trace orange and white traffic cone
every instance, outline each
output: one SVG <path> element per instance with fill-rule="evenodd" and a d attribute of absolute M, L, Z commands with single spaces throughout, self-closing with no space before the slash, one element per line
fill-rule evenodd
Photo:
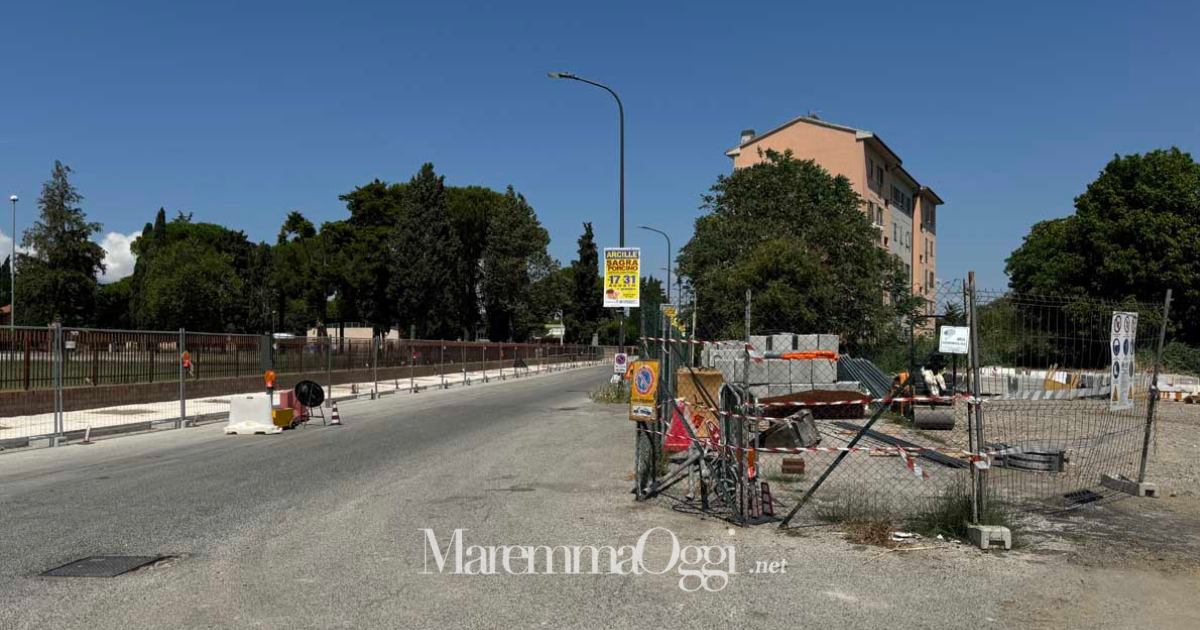
<path fill-rule="evenodd" d="M 336 402 L 332 403 L 331 421 L 330 425 L 342 425 L 339 411 Z"/>

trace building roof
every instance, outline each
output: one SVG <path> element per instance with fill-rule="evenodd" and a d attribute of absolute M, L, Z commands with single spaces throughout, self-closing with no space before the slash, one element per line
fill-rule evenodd
<path fill-rule="evenodd" d="M 871 131 L 838 124 L 823 120 L 810 114 L 796 117 L 761 134 L 754 135 L 726 153 L 728 157 L 734 157 L 740 154 L 741 149 L 798 123 L 806 123 L 855 134 L 856 140 L 861 141 L 893 160 L 897 163 L 895 168 L 917 188 L 920 194 L 924 194 L 937 204 L 944 204 L 943 200 L 930 188 L 922 185 L 909 173 L 902 166 L 902 160 L 883 140 L 880 136 Z"/>

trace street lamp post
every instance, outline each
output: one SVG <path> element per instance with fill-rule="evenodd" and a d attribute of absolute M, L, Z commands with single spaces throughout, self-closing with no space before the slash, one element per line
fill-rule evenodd
<path fill-rule="evenodd" d="M 644 225 L 642 225 L 638 228 L 658 233 L 666 239 L 667 247 L 666 290 L 667 303 L 671 304 L 671 278 L 672 256 L 673 251 L 669 235 L 665 232 L 656 228 Z M 677 297 L 681 297 L 680 291 L 676 290 Z"/>
<path fill-rule="evenodd" d="M 12 204 L 12 224 L 11 247 L 9 263 L 10 267 L 10 339 L 14 344 L 15 334 L 15 273 L 16 259 L 15 255 L 16 231 L 16 206 L 19 199 L 17 195 L 13 194 L 9 197 Z"/>
<path fill-rule="evenodd" d="M 548 76 L 553 79 L 565 79 L 579 81 L 605 90 L 616 100 L 619 116 L 619 247 L 625 247 L 625 195 L 624 170 L 625 126 L 623 105 L 617 93 L 606 85 L 580 77 L 570 72 L 549 72 Z M 619 343 L 623 348 L 625 340 L 625 321 L 627 314 L 627 309 L 623 309 L 620 322 Z"/>

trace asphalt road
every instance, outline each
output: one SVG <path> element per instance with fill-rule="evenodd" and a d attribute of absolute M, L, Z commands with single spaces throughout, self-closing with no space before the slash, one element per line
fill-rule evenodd
<path fill-rule="evenodd" d="M 217 425 L 107 440 L 94 444 L 0 456 L 0 628 L 264 628 L 729 627 L 1024 627 L 1040 625 L 1114 627 L 1140 625 L 1141 611 L 1154 605 L 1164 626 L 1184 617 L 1159 601 L 1188 585 L 1077 569 L 1017 554 L 987 555 L 957 545 L 904 553 L 849 545 L 828 529 L 785 535 L 770 527 L 733 530 L 723 523 L 673 511 L 666 503 L 635 504 L 629 495 L 633 432 L 619 407 L 592 404 L 585 394 L 606 377 L 606 369 L 592 368 L 497 384 L 397 396 L 341 406 L 345 427 L 310 427 L 276 436 L 224 436 Z M 654 525 L 671 529 L 683 545 L 733 546 L 738 570 L 722 591 L 685 593 L 677 571 L 656 575 L 451 575 L 430 566 L 425 528 L 433 529 L 442 547 L 458 527 L 469 545 L 630 545 Z M 96 554 L 175 555 L 176 560 L 114 578 L 46 578 L 37 574 L 75 559 Z M 757 561 L 788 560 L 785 574 L 752 573 Z M 657 537 L 647 558 L 663 563 L 667 543 Z M 1087 618 L 1062 614 L 1063 607 L 1088 611 Z"/>

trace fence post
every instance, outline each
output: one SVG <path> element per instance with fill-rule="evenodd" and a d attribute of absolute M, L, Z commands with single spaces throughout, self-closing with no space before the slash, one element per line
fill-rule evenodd
<path fill-rule="evenodd" d="M 445 378 L 445 362 L 444 364 L 446 346 L 444 340 L 439 340 L 439 375 L 442 389 L 447 389 L 448 387 Z"/>
<path fill-rule="evenodd" d="M 373 345 L 372 361 L 373 375 L 373 382 L 372 399 L 376 399 L 379 397 L 378 384 L 378 364 L 380 356 L 380 351 L 382 344 L 382 335 L 374 335 L 372 339 Z"/>
<path fill-rule="evenodd" d="M 410 338 L 407 350 L 408 357 L 407 357 L 410 368 L 410 393 L 417 393 L 418 391 L 415 384 L 415 364 L 416 356 L 414 346 L 410 336 Z"/>
<path fill-rule="evenodd" d="M 739 416 L 727 416 L 730 430 L 728 434 L 733 440 L 733 445 L 735 449 L 733 456 L 738 466 L 738 487 L 736 492 L 738 505 L 736 517 L 740 523 L 744 524 L 748 515 L 747 472 L 745 465 L 747 461 L 740 447 L 746 442 L 744 433 L 745 429 L 744 423 Z M 745 295 L 744 318 L 744 328 L 745 340 L 743 366 L 743 408 L 736 411 L 740 414 L 747 414 L 749 410 L 746 406 L 750 403 L 752 397 L 750 373 L 751 357 L 751 340 L 752 322 L 751 318 L 752 296 L 752 290 L 747 289 Z"/>
<path fill-rule="evenodd" d="M 983 411 L 981 401 L 981 380 L 978 315 L 974 271 L 968 273 L 968 293 L 967 297 L 969 310 L 968 316 L 970 337 L 968 358 L 970 363 L 970 374 L 972 394 L 972 401 L 968 409 L 968 430 L 972 437 L 975 451 L 981 453 L 984 449 L 983 426 Z M 979 524 L 985 511 L 986 497 L 986 471 L 977 465 L 972 465 L 972 516 L 974 524 Z M 970 421 L 973 414 L 974 419 L 973 428 Z"/>
<path fill-rule="evenodd" d="M 1172 289 L 1167 289 L 1163 307 L 1162 318 L 1157 345 L 1155 359 L 1152 374 L 1152 379 L 1149 389 L 1149 395 L 1147 415 L 1137 481 L 1140 484 L 1145 482 L 1146 470 L 1148 462 L 1148 455 L 1154 420 L 1157 399 L 1159 394 L 1157 381 L 1161 368 L 1163 351 L 1170 306 L 1172 299 Z"/>
<path fill-rule="evenodd" d="M 56 321 L 50 326 L 52 349 L 51 353 L 52 369 L 52 379 L 54 391 L 53 400 L 54 404 L 53 421 L 53 435 L 50 440 L 50 447 L 58 446 L 63 433 L 63 400 L 62 396 L 63 380 L 62 370 L 63 366 L 63 344 L 61 323 Z"/>
<path fill-rule="evenodd" d="M 183 354 L 186 350 L 186 334 L 185 330 L 182 326 L 179 330 L 178 353 L 179 386 L 180 416 L 176 423 L 176 428 L 181 428 L 187 424 L 186 399 L 186 376 L 183 358 Z"/>
<path fill-rule="evenodd" d="M 326 373 L 328 390 L 326 398 L 327 403 L 326 406 L 332 407 L 333 395 L 332 368 L 332 338 L 326 335 L 325 339 L 326 357 Z"/>
<path fill-rule="evenodd" d="M 462 363 L 463 383 L 464 387 L 470 384 L 469 378 L 467 372 L 466 349 L 466 341 L 464 340 L 460 342 L 460 356 Z"/>
<path fill-rule="evenodd" d="M 487 350 L 487 346 L 485 342 L 482 347 L 482 361 L 483 381 L 485 384 L 489 381 L 488 377 Z"/>

